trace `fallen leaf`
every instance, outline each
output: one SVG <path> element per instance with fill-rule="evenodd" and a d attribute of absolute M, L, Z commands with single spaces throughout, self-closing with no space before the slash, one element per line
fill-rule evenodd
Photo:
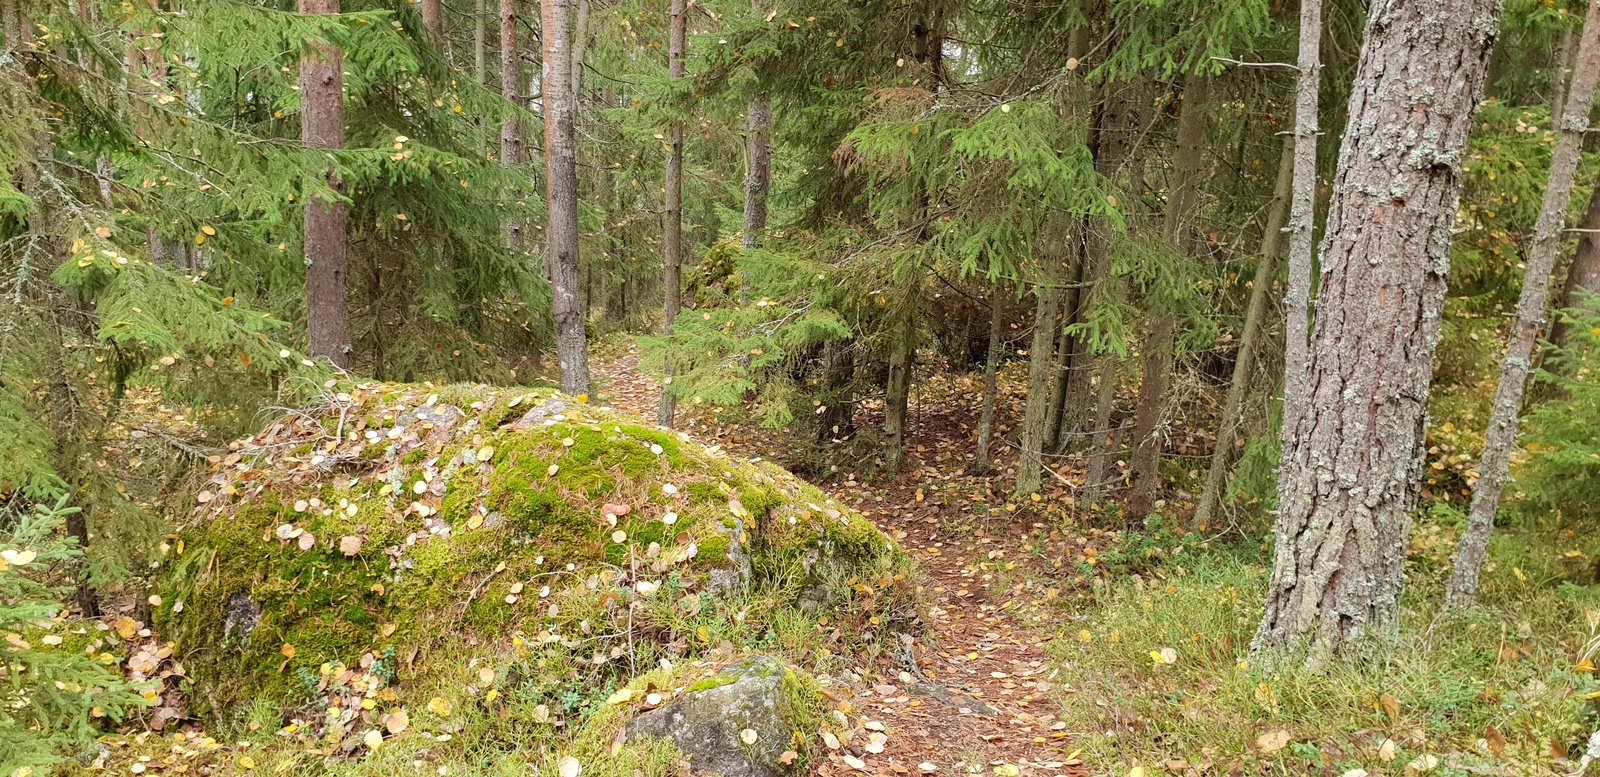
<path fill-rule="evenodd" d="M 406 730 L 409 725 L 409 718 L 407 713 L 402 709 L 397 709 L 384 718 L 385 729 L 392 735 L 396 735 Z"/>
<path fill-rule="evenodd" d="M 569 755 L 562 755 L 558 761 L 558 771 L 559 777 L 578 777 L 582 769 L 581 763 L 576 758 Z"/>
<path fill-rule="evenodd" d="M 1492 754 L 1496 757 L 1503 757 L 1507 744 L 1507 740 L 1499 729 L 1493 725 L 1489 725 L 1486 729 L 1485 734 L 1485 739 Z"/>
<path fill-rule="evenodd" d="M 919 764 L 918 767 L 919 771 L 928 774 L 936 773 L 939 769 L 938 765 L 932 762 L 925 761 Z"/>
<path fill-rule="evenodd" d="M 441 697 L 433 697 L 427 704 L 427 709 L 440 717 L 449 717 L 453 711 L 453 705 L 447 700 Z"/>
<path fill-rule="evenodd" d="M 1290 741 L 1290 734 L 1285 730 L 1280 730 L 1261 735 L 1257 738 L 1255 743 L 1258 750 L 1263 753 L 1271 753 L 1283 749 Z"/>
<path fill-rule="evenodd" d="M 1385 739 L 1381 744 L 1378 751 L 1378 755 L 1381 760 L 1386 763 L 1391 762 L 1397 757 L 1397 743 L 1391 739 Z"/>
<path fill-rule="evenodd" d="M 363 541 L 361 537 L 353 535 L 346 535 L 341 538 L 339 547 L 341 552 L 348 557 L 357 555 L 361 549 Z"/>
<path fill-rule="evenodd" d="M 836 750 L 840 748 L 841 744 L 838 738 L 834 733 L 827 731 L 823 731 L 822 734 L 823 741 L 826 747 L 831 750 Z"/>
<path fill-rule="evenodd" d="M 308 531 L 299 535 L 297 541 L 297 545 L 301 551 L 307 551 L 316 545 L 316 537 Z"/>
<path fill-rule="evenodd" d="M 1431 754 L 1423 754 L 1409 762 L 1406 767 L 1407 771 L 1412 771 L 1420 773 L 1425 772 L 1430 772 L 1437 768 L 1440 762 L 1438 758 Z"/>
<path fill-rule="evenodd" d="M 758 733 L 751 728 L 744 728 L 739 733 L 739 739 L 746 745 L 754 745 L 758 739 Z"/>
<path fill-rule="evenodd" d="M 861 771 L 866 771 L 866 763 L 861 759 L 851 755 L 845 755 L 841 758 L 846 764 L 855 769 Z"/>
<path fill-rule="evenodd" d="M 1004 763 L 993 767 L 993 772 L 1001 777 L 1018 777 L 1020 774 L 1020 769 L 1016 764 Z"/>
<path fill-rule="evenodd" d="M 883 752 L 888 739 L 886 735 L 880 732 L 874 732 L 871 736 L 868 743 L 862 748 L 868 752 L 876 754 Z"/>
<path fill-rule="evenodd" d="M 367 731 L 363 738 L 364 744 L 370 749 L 374 750 L 382 744 L 383 740 L 382 733 L 375 729 Z"/>
<path fill-rule="evenodd" d="M 285 658 L 292 659 L 296 654 L 296 649 L 294 645 L 285 642 L 280 648 L 280 652 Z"/>
<path fill-rule="evenodd" d="M 792 765 L 794 761 L 798 758 L 798 753 L 792 750 L 785 750 L 777 759 L 786 766 Z"/>

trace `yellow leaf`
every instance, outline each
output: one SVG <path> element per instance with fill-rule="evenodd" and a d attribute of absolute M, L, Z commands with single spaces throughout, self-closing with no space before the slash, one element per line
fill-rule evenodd
<path fill-rule="evenodd" d="M 562 755 L 558 761 L 558 773 L 559 777 L 578 777 L 582 770 L 581 763 L 575 758 L 569 755 Z"/>
<path fill-rule="evenodd" d="M 280 649 L 280 653 L 286 658 L 292 659 L 296 654 L 296 649 L 294 645 L 285 642 Z"/>
<path fill-rule="evenodd" d="M 453 705 L 447 700 L 441 697 L 433 697 L 427 704 L 427 709 L 440 717 L 449 717 L 453 711 Z"/>
<path fill-rule="evenodd" d="M 367 731 L 363 738 L 363 742 L 369 749 L 374 750 L 378 748 L 383 743 L 383 737 L 381 732 L 375 729 Z"/>
<path fill-rule="evenodd" d="M 237 760 L 238 765 L 242 768 L 248 770 L 253 770 L 255 767 L 255 761 L 249 756 L 245 755 L 241 755 Z"/>
<path fill-rule="evenodd" d="M 1001 777 L 1018 777 L 1020 774 L 1020 768 L 1014 764 L 1005 763 L 993 767 L 993 772 Z"/>
<path fill-rule="evenodd" d="M 217 232 L 214 227 L 207 225 L 201 227 L 201 231 L 208 236 L 215 236 Z"/>

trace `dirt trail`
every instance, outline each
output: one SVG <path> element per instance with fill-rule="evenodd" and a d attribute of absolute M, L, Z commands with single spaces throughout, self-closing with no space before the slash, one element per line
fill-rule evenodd
<path fill-rule="evenodd" d="M 1049 632 L 1038 624 L 1055 592 L 1024 581 L 994 594 L 997 578 L 1024 539 L 1020 530 L 1012 537 L 947 531 L 933 500 L 923 501 L 916 477 L 902 477 L 865 502 L 858 484 L 817 483 L 835 497 L 858 507 L 919 560 L 931 585 L 928 633 L 902 646 L 900 654 L 858 659 L 853 671 L 827 688 L 857 734 L 830 753 L 818 773 L 825 775 L 951 773 L 990 773 L 1006 777 L 1022 775 L 1084 774 L 1050 691 L 1059 684 L 1044 655 Z M 659 386 L 636 369 L 637 351 L 630 352 L 595 362 L 606 402 L 646 418 L 655 417 Z M 941 465 L 932 459 L 948 447 L 947 441 L 919 439 L 913 425 L 903 472 Z M 698 427 L 688 433 L 746 456 L 764 456 L 761 434 L 719 434 L 713 439 Z"/>

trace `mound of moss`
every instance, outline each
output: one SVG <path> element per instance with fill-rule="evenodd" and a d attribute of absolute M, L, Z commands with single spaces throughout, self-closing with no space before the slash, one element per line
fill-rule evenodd
<path fill-rule="evenodd" d="M 871 629 L 897 612 L 903 555 L 876 527 L 775 465 L 738 460 L 679 434 L 548 391 L 481 387 L 363 384 L 323 395 L 320 405 L 286 414 L 218 460 L 189 524 L 171 544 L 155 624 L 186 658 L 191 712 L 317 731 L 324 745 L 361 729 L 423 689 L 451 689 L 463 701 L 558 727 L 594 711 L 606 695 L 662 663 L 714 649 L 802 647 L 819 627 Z M 356 690 L 330 702 L 332 690 L 354 684 Z"/>

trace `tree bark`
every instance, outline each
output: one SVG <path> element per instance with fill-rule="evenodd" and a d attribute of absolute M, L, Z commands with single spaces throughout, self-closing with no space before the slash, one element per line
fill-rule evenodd
<path fill-rule="evenodd" d="M 1160 481 L 1159 466 L 1163 443 L 1160 420 L 1175 353 L 1175 320 L 1173 311 L 1161 311 L 1152 327 L 1146 350 L 1148 354 L 1135 413 L 1135 449 L 1131 458 L 1132 488 L 1127 505 L 1127 516 L 1139 519 L 1151 513 Z M 1175 250 L 1187 252 L 1190 246 L 1189 233 L 1198 203 L 1198 190 L 1203 165 L 1202 150 L 1205 139 L 1205 109 L 1209 96 L 1209 77 L 1190 74 L 1186 79 L 1182 106 L 1177 133 L 1177 146 L 1165 220 L 1164 237 Z"/>
<path fill-rule="evenodd" d="M 1004 285 L 996 285 L 992 292 L 988 339 L 988 350 L 984 376 L 984 392 L 978 428 L 976 470 L 985 473 L 990 469 L 993 423 L 997 398 L 997 374 L 1002 355 L 1005 308 L 1005 295 L 1009 292 Z"/>
<path fill-rule="evenodd" d="M 1459 541 L 1451 580 L 1447 589 L 1447 605 L 1457 607 L 1470 606 L 1474 601 L 1494 519 L 1508 474 L 1510 456 L 1515 446 L 1518 417 L 1531 370 L 1533 352 L 1546 319 L 1550 275 L 1565 243 L 1564 229 L 1566 213 L 1597 84 L 1600 84 L 1600 0 L 1589 0 L 1565 113 L 1561 117 L 1556 147 L 1553 151 L 1549 175 L 1526 264 L 1525 274 L 1516 315 L 1509 333 L 1479 467 L 1479 478 L 1474 485 L 1467 526 Z"/>
<path fill-rule="evenodd" d="M 1299 69 L 1296 92 L 1294 180 L 1290 216 L 1290 232 L 1286 296 L 1284 390 L 1282 406 L 1281 449 L 1287 451 L 1294 447 L 1293 435 L 1306 405 L 1306 376 L 1309 363 L 1310 301 L 1313 265 L 1319 89 L 1320 81 L 1321 0 L 1300 0 Z M 1295 480 L 1295 474 L 1284 467 L 1293 465 L 1288 457 L 1280 457 L 1280 482 Z"/>
<path fill-rule="evenodd" d="M 582 87 L 582 79 L 586 54 L 588 21 L 591 8 L 590 0 L 577 0 L 577 10 L 573 38 L 572 73 L 572 87 L 574 111 L 581 105 Z"/>
<path fill-rule="evenodd" d="M 770 135 L 772 112 L 770 100 L 764 95 L 751 100 L 747 108 L 748 156 L 748 168 L 744 188 L 744 230 L 742 245 L 746 248 L 764 246 L 764 233 L 768 219 L 768 208 L 767 201 L 770 189 L 772 149 Z"/>
<path fill-rule="evenodd" d="M 501 131 L 501 165 L 508 168 L 521 164 L 523 141 L 519 113 L 524 104 L 519 94 L 520 64 L 518 53 L 516 0 L 499 0 L 499 20 L 501 83 L 502 95 L 507 104 Z M 506 220 L 507 246 L 514 251 L 521 251 L 525 249 L 524 224 L 518 216 L 514 215 Z"/>
<path fill-rule="evenodd" d="M 1574 35 L 1570 26 L 1565 26 L 1562 31 L 1554 71 L 1550 112 L 1550 119 L 1559 132 L 1559 122 L 1564 112 L 1564 107 L 1567 96 L 1567 77 L 1573 54 Z"/>
<path fill-rule="evenodd" d="M 547 173 L 548 246 L 552 287 L 552 306 L 559 363 L 561 391 L 570 395 L 587 394 L 590 386 L 583 315 L 578 295 L 579 243 L 576 137 L 571 85 L 570 0 L 541 0 L 541 35 L 543 50 L 542 94 L 545 125 L 545 153 Z"/>
<path fill-rule="evenodd" d="M 663 233 L 664 285 L 664 334 L 670 338 L 681 303 L 682 227 L 682 205 L 681 201 L 684 129 L 679 122 L 670 127 L 671 145 L 665 172 L 665 220 Z M 674 82 L 683 78 L 686 37 L 686 0 L 671 0 L 668 7 L 669 21 L 668 72 Z M 676 402 L 668 384 L 662 386 L 658 410 L 658 424 L 669 428 L 673 426 Z M 667 380 L 671 377 L 671 364 L 667 368 Z"/>
<path fill-rule="evenodd" d="M 1060 257 L 1052 254 L 1044 258 L 1043 282 L 1035 286 L 1036 314 L 1029 363 L 1029 373 L 1023 423 L 1019 441 L 1021 450 L 1017 472 L 1016 490 L 1019 495 L 1026 496 L 1040 491 L 1043 464 L 1042 455 L 1050 390 L 1050 381 L 1055 365 L 1054 351 L 1057 339 L 1058 316 L 1063 290 L 1053 266 L 1059 267 Z"/>
<path fill-rule="evenodd" d="M 855 366 L 852 341 L 827 343 L 824 347 L 823 357 L 822 410 L 819 417 L 817 442 L 839 442 L 853 435 L 853 385 Z"/>
<path fill-rule="evenodd" d="M 420 13 L 424 29 L 435 36 L 442 34 L 442 15 L 441 0 L 420 0 Z"/>
<path fill-rule="evenodd" d="M 1439 334 L 1453 223 L 1459 199 L 1460 169 L 1498 23 L 1500 0 L 1373 0 L 1356 74 L 1322 249 L 1323 277 L 1306 385 L 1308 400 L 1287 431 L 1272 575 L 1254 648 L 1264 658 L 1307 650 L 1310 658 L 1352 651 L 1364 643 L 1384 643 L 1395 633 L 1410 524 L 1422 468 L 1432 361 Z"/>
<path fill-rule="evenodd" d="M 1107 470 L 1120 448 L 1119 437 L 1121 433 L 1114 434 L 1110 426 L 1115 407 L 1115 396 L 1119 381 L 1117 361 L 1108 356 L 1101 361 L 1089 457 L 1085 482 L 1084 506 L 1093 506 L 1098 503 L 1105 494 L 1107 482 Z"/>
<path fill-rule="evenodd" d="M 348 267 L 346 233 L 346 206 L 343 200 L 323 201 L 308 196 L 305 207 L 303 240 L 307 280 L 307 319 L 309 351 L 313 357 L 323 357 L 344 370 L 351 366 L 352 344 L 348 305 Z M 311 148 L 341 149 L 344 142 L 344 106 L 341 51 L 335 45 L 320 45 L 300 58 L 300 82 L 302 102 L 301 144 Z M 339 14 L 339 0 L 299 0 L 300 14 Z M 344 194 L 344 183 L 332 166 L 322 174 L 334 191 Z"/>
<path fill-rule="evenodd" d="M 892 313 L 894 317 L 890 330 L 888 370 L 885 395 L 885 464 L 891 470 L 898 467 L 902 457 L 906 428 L 909 394 L 915 351 L 917 303 L 920 290 L 917 284 L 912 284 L 905 291 L 899 303 L 899 308 Z"/>
<path fill-rule="evenodd" d="M 1600 293 L 1600 180 L 1597 180 L 1579 227 L 1577 248 L 1574 258 L 1569 266 L 1566 278 L 1555 304 L 1556 308 L 1562 310 L 1578 307 L 1582 296 Z M 1552 346 L 1561 347 L 1566 344 L 1569 326 L 1565 321 L 1559 319 L 1552 325 L 1549 340 Z M 1587 312 L 1594 312 L 1596 300 L 1590 300 L 1582 306 Z"/>
<path fill-rule="evenodd" d="M 1276 272 L 1277 259 L 1283 242 L 1283 228 L 1287 218 L 1293 178 L 1295 137 L 1286 136 L 1272 199 L 1265 222 L 1260 251 L 1242 326 L 1238 351 L 1222 412 L 1206 483 L 1196 510 L 1195 523 L 1202 531 L 1214 523 L 1226 489 L 1227 477 L 1238 457 L 1238 432 L 1255 364 L 1265 318 L 1268 297 Z"/>
<path fill-rule="evenodd" d="M 486 19 L 487 13 L 486 0 L 475 0 L 474 29 L 474 72 L 476 82 L 481 85 L 487 83 L 486 64 Z"/>

